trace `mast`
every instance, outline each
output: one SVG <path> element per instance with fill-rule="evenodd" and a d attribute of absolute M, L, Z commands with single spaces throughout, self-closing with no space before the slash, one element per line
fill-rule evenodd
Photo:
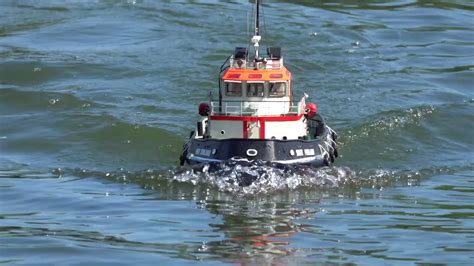
<path fill-rule="evenodd" d="M 260 13 L 259 15 L 260 4 L 260 0 L 256 0 L 255 2 L 256 4 L 256 8 L 255 27 L 255 33 L 251 40 L 254 45 L 255 51 L 255 59 L 258 60 L 259 58 L 259 42 L 261 39 L 259 28 L 259 19 Z"/>
<path fill-rule="evenodd" d="M 256 13 L 255 30 L 255 35 L 257 36 L 261 35 L 259 33 L 259 11 L 260 1 L 258 0 L 256 0 Z"/>

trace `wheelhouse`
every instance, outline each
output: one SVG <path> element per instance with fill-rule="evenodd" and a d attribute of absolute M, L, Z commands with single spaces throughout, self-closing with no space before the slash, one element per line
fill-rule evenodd
<path fill-rule="evenodd" d="M 298 139 L 306 134 L 305 124 L 302 120 L 305 106 L 304 97 L 298 102 L 292 102 L 291 72 L 283 65 L 283 59 L 281 55 L 281 48 L 267 48 L 268 57 L 248 61 L 246 48 L 236 48 L 234 55 L 229 58 L 221 69 L 221 73 L 219 81 L 219 100 L 211 99 L 209 116 L 206 122 L 209 137 L 219 139 L 233 138 L 252 139 Z"/>

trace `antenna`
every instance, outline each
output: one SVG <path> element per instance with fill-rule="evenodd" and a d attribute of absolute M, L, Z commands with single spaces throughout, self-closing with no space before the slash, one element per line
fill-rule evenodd
<path fill-rule="evenodd" d="M 259 42 L 261 39 L 261 37 L 259 31 L 259 14 L 260 4 L 260 0 L 256 0 L 255 2 L 256 4 L 256 8 L 255 27 L 255 33 L 251 40 L 254 45 L 255 49 L 255 59 L 258 60 L 259 58 Z"/>
<path fill-rule="evenodd" d="M 258 0 L 256 0 L 256 15 L 255 30 L 255 34 L 256 36 L 260 36 L 259 29 L 259 17 L 260 5 L 260 1 Z"/>

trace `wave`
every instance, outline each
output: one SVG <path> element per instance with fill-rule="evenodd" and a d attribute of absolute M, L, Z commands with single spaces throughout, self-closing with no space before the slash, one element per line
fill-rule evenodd
<path fill-rule="evenodd" d="M 344 131 L 339 134 L 341 136 L 340 140 L 342 145 L 350 143 L 362 138 L 379 134 L 384 135 L 388 135 L 395 129 L 401 128 L 406 126 L 418 124 L 421 120 L 430 115 L 435 111 L 435 107 L 431 105 L 424 105 L 411 108 L 404 110 L 394 110 L 380 113 L 368 119 L 368 122 Z"/>
<path fill-rule="evenodd" d="M 374 10 L 394 10 L 407 8 L 412 7 L 448 9 L 474 10 L 474 6 L 468 1 L 442 1 L 438 0 L 422 1 L 405 0 L 403 1 L 395 0 L 397 1 L 385 1 L 382 4 L 381 1 L 374 0 L 368 1 L 353 1 L 351 0 L 337 1 L 337 3 L 331 2 L 322 1 L 294 0 L 292 1 L 283 1 L 286 2 L 290 2 L 293 4 L 298 4 L 311 7 L 331 10 L 334 9 L 338 10 L 341 9 L 346 9 L 351 10 L 351 9 Z"/>
<path fill-rule="evenodd" d="M 343 166 L 316 168 L 308 166 L 292 166 L 261 162 L 245 162 L 232 160 L 225 163 L 212 165 L 206 164 L 193 167 L 183 167 L 164 170 L 156 170 L 148 169 L 143 171 L 133 172 L 120 169 L 118 171 L 106 172 L 93 171 L 82 169 L 53 169 L 50 173 L 59 177 L 66 176 L 72 176 L 81 178 L 92 177 L 104 178 L 117 182 L 138 184 L 146 189 L 157 190 L 172 198 L 187 198 L 205 191 L 213 190 L 217 192 L 224 192 L 233 195 L 251 197 L 257 195 L 268 195 L 273 193 L 290 192 L 300 192 L 304 190 L 318 191 L 322 193 L 328 193 L 335 196 L 352 197 L 359 197 L 360 190 L 365 188 L 381 190 L 392 186 L 418 186 L 422 180 L 433 175 L 453 173 L 470 169 L 473 164 L 450 167 L 435 167 L 415 170 L 415 169 L 398 170 L 388 169 L 368 169 L 356 170 Z"/>

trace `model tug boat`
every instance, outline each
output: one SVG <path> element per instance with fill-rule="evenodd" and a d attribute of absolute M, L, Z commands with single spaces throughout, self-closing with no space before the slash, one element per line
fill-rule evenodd
<path fill-rule="evenodd" d="M 219 81 L 218 100 L 210 95 L 210 102 L 199 104 L 199 113 L 202 117 L 195 130 L 191 132 L 189 140 L 184 144 L 183 151 L 180 160 L 181 165 L 185 164 L 208 163 L 219 163 L 232 159 L 253 161 L 258 160 L 286 164 L 310 164 L 317 167 L 330 165 L 338 155 L 336 140 L 337 135 L 325 122 L 321 115 L 317 111 L 317 106 L 313 103 L 306 103 L 307 95 L 303 96 L 299 102 L 293 102 L 293 98 L 291 74 L 284 65 L 280 46 L 267 48 L 267 57 L 261 57 L 259 52 L 261 37 L 259 31 L 259 17 L 260 1 L 256 0 L 255 33 L 251 40 L 255 49 L 253 55 L 249 55 L 247 48 L 239 47 L 235 48 L 234 54 L 227 59 L 222 66 Z"/>

